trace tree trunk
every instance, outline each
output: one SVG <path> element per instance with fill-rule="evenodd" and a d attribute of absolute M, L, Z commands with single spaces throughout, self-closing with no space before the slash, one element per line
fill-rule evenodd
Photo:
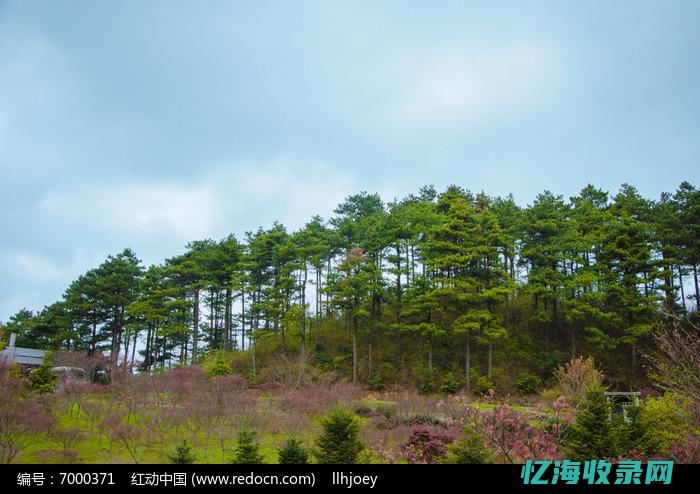
<path fill-rule="evenodd" d="M 232 345 L 231 344 L 232 337 L 231 333 L 232 329 L 232 295 L 231 288 L 227 286 L 225 296 L 226 305 L 225 314 L 225 325 L 224 348 L 227 350 L 231 350 Z"/>
<path fill-rule="evenodd" d="M 94 355 L 96 351 L 96 345 L 97 341 L 96 336 L 96 329 L 97 323 L 96 319 L 93 319 L 92 329 L 91 344 L 91 356 L 95 356 Z M 696 292 L 697 290 L 697 277 L 696 279 Z"/>
<path fill-rule="evenodd" d="M 679 281 L 681 296 L 681 301 L 684 313 L 686 312 L 685 295 L 683 281 L 682 269 L 680 263 L 677 267 L 678 269 L 678 273 Z"/>
<path fill-rule="evenodd" d="M 430 374 L 432 374 L 433 370 L 433 362 L 432 341 L 432 335 L 431 333 L 428 337 L 428 366 Z"/>
<path fill-rule="evenodd" d="M 124 371 L 128 370 L 127 369 L 129 356 L 130 342 L 131 342 L 130 335 L 126 334 L 124 340 L 124 355 L 123 364 L 122 366 Z"/>
<path fill-rule="evenodd" d="M 191 362 L 193 365 L 197 363 L 198 353 L 198 342 L 199 320 L 199 288 L 195 288 L 194 293 L 193 321 L 193 338 L 192 347 Z"/>
<path fill-rule="evenodd" d="M 252 370 L 254 376 L 257 372 L 256 345 L 256 337 L 255 333 L 257 330 L 259 321 L 258 320 L 258 315 L 256 306 L 256 302 L 259 298 L 258 296 L 259 292 L 253 292 L 252 307 L 254 308 L 251 323 L 249 337 L 249 346 L 251 350 L 252 354 Z"/>
<path fill-rule="evenodd" d="M 491 380 L 492 376 L 492 341 L 489 341 L 488 346 L 488 379 Z"/>
<path fill-rule="evenodd" d="M 693 263 L 694 282 L 696 301 L 696 310 L 700 311 L 700 299 L 699 288 L 697 272 L 697 265 Z"/>
<path fill-rule="evenodd" d="M 301 352 L 301 357 L 303 361 L 305 352 L 306 326 L 306 302 L 305 293 L 307 281 L 308 273 L 308 268 L 306 263 L 304 263 L 303 280 L 301 286 L 301 304 L 302 308 L 301 323 L 301 342 L 300 346 Z"/>
<path fill-rule="evenodd" d="M 370 335 L 370 339 L 368 345 L 368 380 L 370 380 L 371 381 L 373 373 L 372 354 L 372 335 Z"/>
<path fill-rule="evenodd" d="M 144 363 L 143 368 L 146 374 L 150 374 L 151 356 L 151 340 L 153 329 L 153 324 L 149 323 L 148 325 L 146 346 L 145 349 Z"/>
<path fill-rule="evenodd" d="M 321 271 L 320 266 L 316 268 L 316 313 L 315 330 L 316 328 L 315 341 L 316 345 L 318 345 L 319 341 L 321 310 L 320 311 L 321 299 Z"/>
<path fill-rule="evenodd" d="M 353 384 L 357 384 L 357 349 L 358 331 L 357 316 L 353 314 L 353 338 L 352 342 L 353 348 Z"/>
<path fill-rule="evenodd" d="M 135 356 L 137 343 L 138 335 L 138 330 L 136 330 L 134 334 L 134 339 L 132 348 L 131 365 L 131 373 L 133 373 L 133 369 L 135 362 Z"/>
<path fill-rule="evenodd" d="M 470 390 L 471 366 L 470 339 L 468 333 L 465 338 L 465 369 L 466 389 L 468 393 Z"/>
<path fill-rule="evenodd" d="M 241 291 L 241 350 L 245 352 L 245 292 L 243 288 Z"/>

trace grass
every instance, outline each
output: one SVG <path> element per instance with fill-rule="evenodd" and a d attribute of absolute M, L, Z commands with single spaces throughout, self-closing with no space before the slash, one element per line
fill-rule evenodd
<path fill-rule="evenodd" d="M 255 412 L 249 414 L 254 424 L 248 424 L 243 420 L 236 420 L 236 424 L 228 426 L 222 455 L 221 446 L 214 432 L 207 441 L 206 431 L 196 429 L 191 421 L 185 422 L 165 434 L 161 453 L 160 436 L 153 434 L 136 455 L 139 463 L 169 463 L 168 457 L 183 440 L 187 440 L 197 463 L 212 464 L 228 463 L 233 456 L 236 445 L 236 436 L 238 431 L 248 426 L 257 431 L 257 440 L 265 463 L 278 463 L 278 450 L 290 436 L 284 429 L 285 424 L 292 424 L 296 431 L 295 435 L 307 449 L 312 449 L 316 438 L 322 429 L 322 421 L 325 414 L 332 405 L 328 403 L 313 413 L 283 407 L 285 391 L 273 392 L 257 392 L 253 390 L 241 390 L 255 398 Z M 100 433 L 97 424 L 92 431 L 84 407 L 78 415 L 76 407 L 70 412 L 68 401 L 58 392 L 51 400 L 52 414 L 60 428 L 79 428 L 86 436 L 72 448 L 77 452 L 76 462 L 89 464 L 110 463 L 134 463 L 134 459 L 124 446 L 110 440 L 111 430 Z M 441 420 L 445 418 L 435 407 L 441 397 L 427 397 L 410 393 L 371 393 L 352 399 L 341 397 L 337 400 L 351 410 L 361 406 L 374 410 L 383 408 L 394 409 L 398 417 L 406 418 L 419 414 L 430 414 Z M 65 463 L 61 445 L 45 433 L 16 457 L 15 463 Z M 357 420 L 368 437 L 380 438 L 382 449 L 388 448 L 398 452 L 408 437 L 407 429 L 398 429 L 394 435 L 377 429 L 373 419 L 358 416 Z M 113 406 L 116 398 L 108 394 L 89 395 L 85 403 L 101 404 L 106 408 Z M 493 411 L 497 404 L 474 401 L 468 404 L 481 411 Z M 146 423 L 145 411 L 131 417 L 128 421 L 123 418 L 123 423 Z M 523 413 L 530 411 L 527 406 L 511 405 L 514 410 Z M 370 451 L 364 461 L 379 461 L 375 454 Z"/>

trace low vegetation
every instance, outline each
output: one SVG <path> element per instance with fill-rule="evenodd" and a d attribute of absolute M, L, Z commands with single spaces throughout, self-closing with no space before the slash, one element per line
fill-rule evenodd
<path fill-rule="evenodd" d="M 678 462 L 697 462 L 700 442 L 700 415 L 697 404 L 671 391 L 645 396 L 638 407 L 628 407 L 626 415 L 616 414 L 605 397 L 600 374 L 580 371 L 583 367 L 595 365 L 591 360 L 573 360 L 554 374 L 559 378 L 541 395 L 503 396 L 490 391 L 483 396 L 464 392 L 423 394 L 414 390 L 397 388 L 379 391 L 358 387 L 327 373 L 318 373 L 298 387 L 267 382 L 254 384 L 235 374 L 212 374 L 195 365 L 150 375 L 114 374 L 111 385 L 69 380 L 57 383 L 54 390 L 34 386 L 33 381 L 5 367 L 0 374 L 0 461 L 9 462 L 112 463 L 287 463 L 476 463 L 493 462 L 516 463 L 529 459 L 598 458 L 670 458 Z M 540 400 L 554 389 L 576 390 L 572 397 L 563 393 L 550 403 Z M 577 386 L 569 386 L 573 381 L 586 387 L 581 396 Z M 581 383 L 581 375 L 588 375 L 588 383 Z"/>

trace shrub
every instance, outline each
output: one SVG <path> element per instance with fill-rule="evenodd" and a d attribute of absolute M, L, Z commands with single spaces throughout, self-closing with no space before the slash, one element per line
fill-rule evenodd
<path fill-rule="evenodd" d="M 370 389 L 374 391 L 383 391 L 386 387 L 383 379 L 380 375 L 376 375 L 370 380 L 369 385 Z"/>
<path fill-rule="evenodd" d="M 234 453 L 234 456 L 231 462 L 233 464 L 262 464 L 264 459 L 259 450 L 259 445 L 256 440 L 256 435 L 255 431 L 249 430 L 243 430 L 238 433 L 237 442 Z"/>
<path fill-rule="evenodd" d="M 8 376 L 11 378 L 15 379 L 20 380 L 24 378 L 24 375 L 22 369 L 20 365 L 16 363 L 13 363 L 9 368 L 8 372 Z"/>
<path fill-rule="evenodd" d="M 143 458 L 149 443 L 148 431 L 142 427 L 137 425 L 124 424 L 120 424 L 115 426 L 112 432 L 112 441 L 122 446 L 129 455 L 135 464 L 139 464 Z"/>
<path fill-rule="evenodd" d="M 50 436 L 57 443 L 58 443 L 61 449 L 60 453 L 63 458 L 63 463 L 74 463 L 78 458 L 78 454 L 75 450 L 76 446 L 87 437 L 79 427 L 56 427 L 51 430 Z"/>
<path fill-rule="evenodd" d="M 684 417 L 687 404 L 682 399 L 675 395 L 668 393 L 662 397 L 649 399 L 640 407 L 638 420 L 642 434 L 639 444 L 642 451 L 647 455 L 659 455 L 668 456 L 675 441 L 682 436 L 684 432 L 690 428 Z"/>
<path fill-rule="evenodd" d="M 455 464 L 483 464 L 488 462 L 489 458 L 489 450 L 484 446 L 484 441 L 480 434 L 472 427 L 468 425 L 463 428 L 463 435 L 454 443 L 448 447 L 448 462 Z"/>
<path fill-rule="evenodd" d="M 540 399 L 542 403 L 551 403 L 559 398 L 564 395 L 563 391 L 555 387 L 553 388 L 549 388 L 543 389 L 540 393 Z"/>
<path fill-rule="evenodd" d="M 444 395 L 450 394 L 454 394 L 461 388 L 461 384 L 455 377 L 452 373 L 447 373 L 443 378 L 442 383 L 440 389 L 441 393 L 446 394 Z"/>
<path fill-rule="evenodd" d="M 279 456 L 279 464 L 308 464 L 308 452 L 302 446 L 299 440 L 293 437 L 288 439 L 288 440 L 284 447 L 280 448 L 278 452 Z"/>
<path fill-rule="evenodd" d="M 387 418 L 386 416 L 376 412 L 372 412 L 374 413 L 370 416 L 371 425 L 370 429 L 374 428 L 378 430 L 389 430 L 394 428 L 399 425 L 397 421 L 392 419 Z"/>
<path fill-rule="evenodd" d="M 566 425 L 566 419 L 558 412 L 553 423 L 549 423 L 552 418 L 543 414 L 524 414 L 512 409 L 508 404 L 503 404 L 492 411 L 482 411 L 469 407 L 467 410 L 469 423 L 485 441 L 497 460 L 506 463 L 517 463 L 526 460 L 547 460 L 552 461 L 561 457 L 560 449 L 561 435 Z M 562 407 L 566 406 L 565 402 L 561 402 Z M 559 412 L 564 411 L 560 407 Z"/>
<path fill-rule="evenodd" d="M 363 405 L 356 408 L 354 411 L 355 414 L 361 417 L 368 417 L 373 412 L 372 409 L 368 407 Z"/>
<path fill-rule="evenodd" d="M 426 394 L 434 393 L 437 388 L 433 372 L 427 370 L 420 370 L 417 381 L 417 387 L 420 392 Z"/>
<path fill-rule="evenodd" d="M 541 380 L 539 377 L 532 374 L 528 372 L 523 372 L 517 379 L 517 386 L 520 393 L 525 394 L 532 394 L 536 392 L 536 388 L 541 384 Z"/>
<path fill-rule="evenodd" d="M 404 456 L 409 463 L 422 463 L 427 464 L 440 462 L 446 458 L 447 452 L 447 447 L 454 439 L 444 432 L 431 430 L 430 428 L 423 426 L 417 426 L 412 429 L 408 442 L 402 448 Z"/>
<path fill-rule="evenodd" d="M 38 403 L 34 397 L 26 396 L 27 392 L 19 380 L 7 375 L 0 367 L 0 464 L 10 464 L 20 452 L 31 444 L 36 444 L 41 436 L 47 432 L 52 425 L 52 420 Z"/>
<path fill-rule="evenodd" d="M 471 390 L 476 394 L 482 396 L 488 394 L 490 390 L 495 390 L 495 386 L 493 382 L 485 376 L 478 376 Z"/>
<path fill-rule="evenodd" d="M 588 389 L 579 404 L 579 410 L 575 422 L 570 428 L 566 444 L 571 454 L 572 459 L 611 458 L 617 457 L 618 453 L 616 433 L 611 417 L 611 407 L 604 395 L 604 388 L 596 385 Z"/>
<path fill-rule="evenodd" d="M 390 419 L 396 415 L 396 409 L 395 405 L 390 404 L 386 403 L 381 403 L 376 406 L 376 413 L 380 414 L 389 419 Z"/>
<path fill-rule="evenodd" d="M 315 455 L 319 463 L 326 464 L 353 464 L 357 462 L 357 457 L 364 447 L 359 438 L 359 425 L 353 415 L 346 410 L 337 408 L 331 411 L 322 422 L 323 432 L 316 441 L 316 445 L 318 449 Z"/>
<path fill-rule="evenodd" d="M 273 381 L 268 381 L 263 383 L 262 383 L 257 387 L 261 391 L 275 391 L 283 388 L 283 387 L 280 383 Z"/>
<path fill-rule="evenodd" d="M 427 413 L 420 413 L 407 418 L 403 420 L 404 425 L 412 426 L 419 425 L 435 426 L 442 425 L 442 422 L 438 418 L 431 415 Z"/>
<path fill-rule="evenodd" d="M 29 374 L 29 387 L 34 391 L 40 394 L 51 393 L 56 390 L 57 377 L 53 372 L 48 364 L 43 364 Z"/>
<path fill-rule="evenodd" d="M 700 326 L 690 318 L 681 318 L 670 314 L 665 323 L 654 330 L 651 334 L 656 344 L 651 347 L 656 350 L 645 354 L 652 367 L 650 376 L 660 388 L 671 391 L 688 398 L 695 403 L 700 403 L 700 337 Z"/>
<path fill-rule="evenodd" d="M 602 386 L 604 377 L 602 372 L 596 369 L 592 356 L 587 358 L 580 357 L 578 358 L 572 358 L 569 363 L 563 366 L 559 366 L 555 372 L 555 377 L 558 383 L 558 387 L 575 403 L 582 399 L 586 395 L 589 388 L 598 388 Z"/>
<path fill-rule="evenodd" d="M 175 449 L 174 453 L 172 455 L 168 455 L 168 458 L 171 464 L 192 464 L 196 459 L 191 449 L 186 440 L 183 440 Z"/>
<path fill-rule="evenodd" d="M 232 373 L 233 371 L 229 356 L 226 351 L 218 350 L 207 356 L 202 363 L 202 367 L 210 377 L 227 375 Z"/>

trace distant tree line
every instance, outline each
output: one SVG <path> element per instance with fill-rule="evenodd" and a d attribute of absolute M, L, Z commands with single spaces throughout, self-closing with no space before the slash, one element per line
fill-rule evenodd
<path fill-rule="evenodd" d="M 216 350 L 242 351 L 253 374 L 259 370 L 262 346 L 267 360 L 278 354 L 298 355 L 344 371 L 354 381 L 372 382 L 389 374 L 454 372 L 468 387 L 477 371 L 490 379 L 497 367 L 501 373 L 527 369 L 545 375 L 572 356 L 592 355 L 606 367 L 606 373 L 624 379 L 644 375 L 639 350 L 654 341 L 649 335 L 664 311 L 692 315 L 698 310 L 698 265 L 700 254 L 700 191 L 686 181 L 673 193 L 665 193 L 657 200 L 644 199 L 633 186 L 623 185 L 615 196 L 589 185 L 569 200 L 545 190 L 530 206 L 520 207 L 512 197 L 491 197 L 451 186 L 441 193 L 428 185 L 415 194 L 385 204 L 378 194 L 361 193 L 347 198 L 327 222 L 315 215 L 304 227 L 291 233 L 281 224 L 217 241 L 207 239 L 190 242 L 185 252 L 146 269 L 131 249 L 115 254 L 71 283 L 62 299 L 36 313 L 23 309 L 0 328 L 19 334 L 18 345 L 106 353 L 116 365 L 149 373 L 162 368 L 195 363 Z"/>

